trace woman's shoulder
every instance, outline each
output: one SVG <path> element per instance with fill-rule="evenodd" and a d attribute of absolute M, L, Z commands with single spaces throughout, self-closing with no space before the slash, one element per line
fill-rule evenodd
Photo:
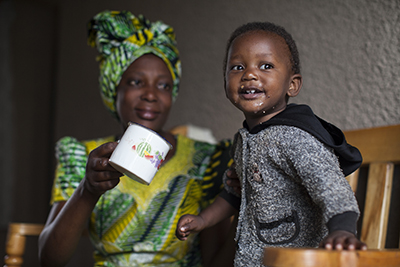
<path fill-rule="evenodd" d="M 83 154 L 81 153 L 89 154 L 91 150 L 92 150 L 101 145 L 108 142 L 112 142 L 116 140 L 115 136 L 102 137 L 100 138 L 84 140 L 78 140 L 77 138 L 70 136 L 65 136 L 61 138 L 56 142 L 56 154 L 61 154 L 59 153 L 68 154 Z"/>
<path fill-rule="evenodd" d="M 55 150 L 57 158 L 61 158 L 66 156 L 67 155 L 76 154 L 80 155 L 84 155 L 86 150 L 84 145 L 75 138 L 70 136 L 66 136 L 61 138 L 56 142 L 56 145 Z"/>
<path fill-rule="evenodd" d="M 85 144 L 91 142 L 98 142 L 96 143 L 102 142 L 106 142 L 115 141 L 116 139 L 117 138 L 113 135 L 111 135 L 109 136 L 103 137 L 90 139 L 86 139 L 80 140 L 72 136 L 65 136 L 60 138 L 57 142 L 58 143 L 78 143 Z"/>

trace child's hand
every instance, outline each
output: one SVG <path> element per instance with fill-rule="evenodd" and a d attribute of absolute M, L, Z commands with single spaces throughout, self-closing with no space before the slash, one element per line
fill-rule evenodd
<path fill-rule="evenodd" d="M 227 178 L 228 178 L 226 182 L 228 186 L 230 186 L 240 197 L 241 193 L 241 186 L 240 181 L 236 172 L 235 165 L 235 163 L 233 163 L 227 172 Z"/>
<path fill-rule="evenodd" d="M 203 219 L 199 216 L 192 215 L 186 214 L 188 215 L 184 215 L 179 219 L 176 230 L 176 235 L 179 240 L 184 241 L 185 241 L 191 232 L 198 232 L 204 229 L 204 223 Z"/>
<path fill-rule="evenodd" d="M 349 232 L 341 230 L 340 230 L 330 233 L 319 245 L 320 248 L 324 248 L 328 250 L 333 250 L 331 249 L 340 250 L 366 250 L 368 246 L 364 243 L 357 239 L 355 235 Z"/>

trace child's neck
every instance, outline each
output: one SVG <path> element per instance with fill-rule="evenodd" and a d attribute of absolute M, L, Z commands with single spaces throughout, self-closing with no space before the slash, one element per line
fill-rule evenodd
<path fill-rule="evenodd" d="M 246 116 L 245 114 L 246 122 L 250 130 L 254 128 L 256 126 L 265 122 L 269 120 L 273 117 L 280 113 L 286 109 L 286 104 L 284 107 L 280 109 L 265 113 L 265 115 L 261 116 Z"/>

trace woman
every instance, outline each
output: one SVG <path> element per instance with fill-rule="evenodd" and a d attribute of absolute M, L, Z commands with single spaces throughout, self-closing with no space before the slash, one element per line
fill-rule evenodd
<path fill-rule="evenodd" d="M 221 189 L 221 176 L 229 164 L 228 150 L 229 142 L 223 142 L 216 145 L 195 141 L 179 135 L 174 136 L 163 129 L 173 102 L 177 96 L 180 76 L 180 62 L 173 29 L 161 22 L 152 23 L 140 15 L 136 17 L 129 12 L 105 12 L 97 14 L 89 24 L 89 45 L 96 46 L 100 54 L 100 83 L 102 98 L 106 106 L 119 122 L 124 131 L 130 121 L 141 124 L 157 132 L 172 144 L 173 148 L 167 155 L 166 159 L 149 186 L 142 185 L 124 176 L 109 165 L 108 160 L 116 145 L 120 135 L 80 142 L 71 137 L 66 137 L 57 142 L 56 151 L 58 162 L 53 190 L 52 207 L 45 227 L 39 239 L 39 255 L 42 266 L 64 266 L 72 256 L 82 234 L 88 226 L 90 236 L 95 248 L 95 266 L 202 266 L 210 266 L 211 258 L 216 255 L 216 250 L 225 239 L 229 221 L 224 222 L 216 232 L 204 232 L 186 242 L 180 242 L 175 236 L 175 227 L 177 219 L 184 213 L 197 213 L 214 199 Z M 209 234 L 213 235 L 212 241 L 207 244 L 201 241 Z M 227 256 L 233 256 L 233 249 Z"/>

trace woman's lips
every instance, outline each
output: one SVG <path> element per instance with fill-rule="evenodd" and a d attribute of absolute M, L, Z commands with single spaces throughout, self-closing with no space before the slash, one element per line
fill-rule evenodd
<path fill-rule="evenodd" d="M 140 109 L 136 109 L 136 112 L 139 118 L 146 120 L 154 120 L 158 115 L 160 113 L 152 110 Z"/>

